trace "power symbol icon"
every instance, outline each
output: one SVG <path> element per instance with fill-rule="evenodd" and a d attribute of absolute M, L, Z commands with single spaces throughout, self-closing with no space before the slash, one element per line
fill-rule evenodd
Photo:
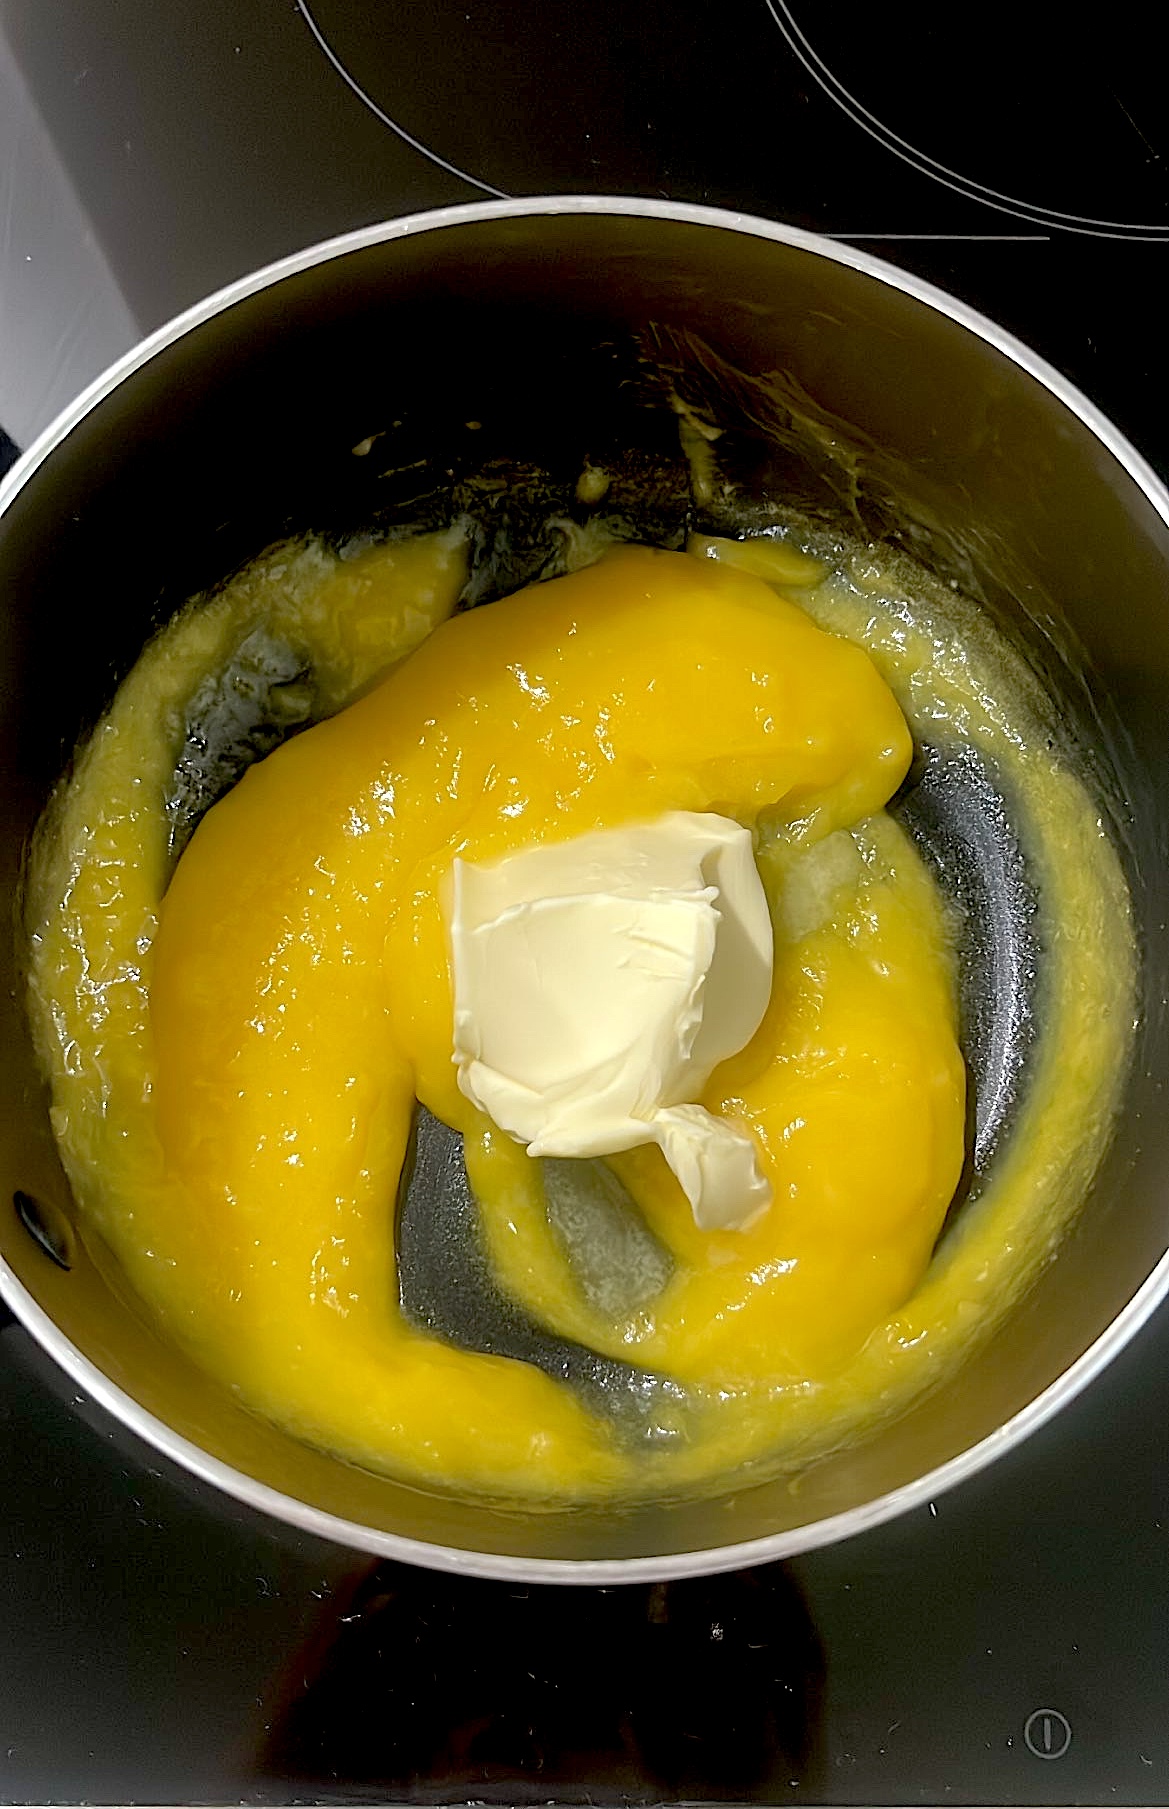
<path fill-rule="evenodd" d="M 1072 1729 L 1066 1718 L 1057 1710 L 1050 1708 L 1041 1708 L 1032 1712 L 1024 1726 L 1024 1740 L 1030 1752 L 1038 1759 L 1051 1760 L 1062 1758 L 1067 1752 L 1072 1742 Z"/>

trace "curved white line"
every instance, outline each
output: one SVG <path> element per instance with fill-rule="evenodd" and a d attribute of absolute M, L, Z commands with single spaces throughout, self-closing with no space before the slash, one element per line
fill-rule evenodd
<path fill-rule="evenodd" d="M 770 15 L 796 55 L 826 94 L 871 137 L 913 167 L 958 193 L 1018 217 L 1098 237 L 1159 242 L 1169 239 L 1169 225 L 1148 225 L 1105 220 L 1047 208 L 1006 195 L 950 168 L 902 138 L 860 102 L 826 64 L 797 23 L 786 0 L 764 0 Z"/>
<path fill-rule="evenodd" d="M 456 178 L 487 195 L 500 199 L 508 199 L 507 192 L 492 186 L 454 165 L 412 135 L 385 111 L 356 80 L 334 50 L 312 14 L 307 0 L 296 0 L 297 7 L 322 52 L 350 89 L 377 118 L 411 148 Z"/>

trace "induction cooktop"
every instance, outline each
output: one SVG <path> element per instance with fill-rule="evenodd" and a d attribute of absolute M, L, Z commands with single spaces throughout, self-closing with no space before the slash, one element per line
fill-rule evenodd
<path fill-rule="evenodd" d="M 372 1562 L 266 1522 L 173 1469 L 81 1397 L 10 1320 L 0 1340 L 0 1801 L 114 1803 L 369 1801 L 437 1803 L 1169 1803 L 1169 1315 L 1163 1310 L 1087 1395 L 989 1472 L 895 1524 L 806 1558 L 711 1579 L 609 1589 L 524 1588 Z M 380 218 L 481 196 L 547 192 L 631 193 L 724 204 L 853 241 L 927 277 L 1001 321 L 1079 383 L 1169 476 L 1165 329 L 1169 248 L 1169 140 L 1154 14 L 1128 0 L 1083 18 L 991 0 L 975 10 L 821 0 L 343 0 L 0 0 L 0 426 L 22 443 L 132 339 L 227 280 L 295 248 Z"/>

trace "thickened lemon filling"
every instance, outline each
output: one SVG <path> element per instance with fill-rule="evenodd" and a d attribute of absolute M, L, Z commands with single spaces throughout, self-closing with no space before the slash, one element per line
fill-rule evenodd
<path fill-rule="evenodd" d="M 33 868 L 33 1019 L 53 1085 L 54 1125 L 82 1210 L 173 1336 L 256 1411 L 353 1462 L 448 1487 L 553 1500 L 684 1491 L 748 1462 L 796 1462 L 918 1388 L 939 1359 L 1012 1283 L 995 1265 L 1008 1221 L 1024 1270 L 1075 1174 L 1017 1168 L 1013 1191 L 978 1203 L 986 1228 L 921 1287 L 964 1161 L 966 1088 L 957 1030 L 953 923 L 912 841 L 885 811 L 913 752 L 891 661 L 822 626 L 778 588 L 715 545 L 687 555 L 625 546 L 582 571 L 455 616 L 462 555 L 455 532 L 337 564 L 313 548 L 258 567 L 236 591 L 179 619 L 142 658 L 51 815 Z M 675 813 L 711 813 L 749 829 L 775 935 L 771 993 L 756 1034 L 706 1079 L 696 1104 L 750 1142 L 771 1203 L 741 1227 L 701 1228 L 659 1147 L 623 1148 L 605 1170 L 627 1213 L 607 1254 L 603 1212 L 574 1244 L 554 1206 L 574 1166 L 539 1162 L 481 1112 L 457 1082 L 449 934 L 454 863 L 480 864 Z M 499 1290 L 543 1329 L 668 1384 L 649 1437 L 632 1437 L 618 1406 L 514 1358 L 456 1347 L 402 1310 L 395 1253 L 397 1200 L 417 1103 L 461 1134 L 484 1247 Z M 332 677 L 331 714 L 269 753 L 205 814 L 171 874 L 164 805 L 184 703 L 199 678 L 257 625 L 283 634 Z M 1064 950 L 1076 972 L 1053 1009 L 1108 1006 L 1084 1086 L 1061 1104 L 1089 1120 L 1084 1162 L 1095 1160 L 1110 1095 L 1101 1065 L 1119 1046 L 1123 985 Z M 1085 838 L 1088 884 L 1120 909 L 1105 844 L 1059 774 L 1047 790 Z M 912 1317 L 931 1286 L 937 1299 L 924 1329 Z M 844 589 L 815 591 L 823 618 Z"/>

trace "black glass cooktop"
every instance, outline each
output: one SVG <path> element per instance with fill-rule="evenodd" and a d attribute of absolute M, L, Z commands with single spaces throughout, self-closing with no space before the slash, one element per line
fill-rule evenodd
<path fill-rule="evenodd" d="M 371 1562 L 289 1531 L 225 1501 L 157 1458 L 76 1395 L 15 1325 L 0 1333 L 0 1441 L 5 1475 L 0 1534 L 0 1773 L 2 1800 L 113 1803 L 351 1801 L 619 1804 L 702 1800 L 858 1804 L 1164 1804 L 1169 1775 L 1169 1313 L 1160 1316 L 1083 1399 L 991 1471 L 894 1525 L 800 1560 L 703 1580 L 610 1589 L 513 1586 Z"/>
<path fill-rule="evenodd" d="M 609 1590 L 522 1589 L 370 1562 L 267 1523 L 191 1481 L 90 1408 L 10 1322 L 0 1343 L 0 1800 L 111 1803 L 351 1801 L 488 1802 L 1168 1803 L 1169 1790 L 1169 1313 L 1162 1312 L 1087 1396 L 989 1473 L 900 1522 L 810 1558 L 710 1580 Z M 1125 0 L 1089 20 L 991 0 L 975 11 L 818 0 L 312 0 L 0 0 L 0 45 L 63 172 L 75 214 L 36 185 L 24 150 L 0 167 L 0 279 L 68 232 L 144 331 L 221 283 L 286 251 L 378 218 L 489 194 L 592 190 L 710 201 L 838 235 L 915 270 L 998 318 L 1074 378 L 1168 475 L 1169 142 L 1154 14 Z M 43 296 L 83 318 L 87 293 L 54 294 L 52 259 Z M 0 366 L 19 355 L 12 318 L 0 310 Z"/>

